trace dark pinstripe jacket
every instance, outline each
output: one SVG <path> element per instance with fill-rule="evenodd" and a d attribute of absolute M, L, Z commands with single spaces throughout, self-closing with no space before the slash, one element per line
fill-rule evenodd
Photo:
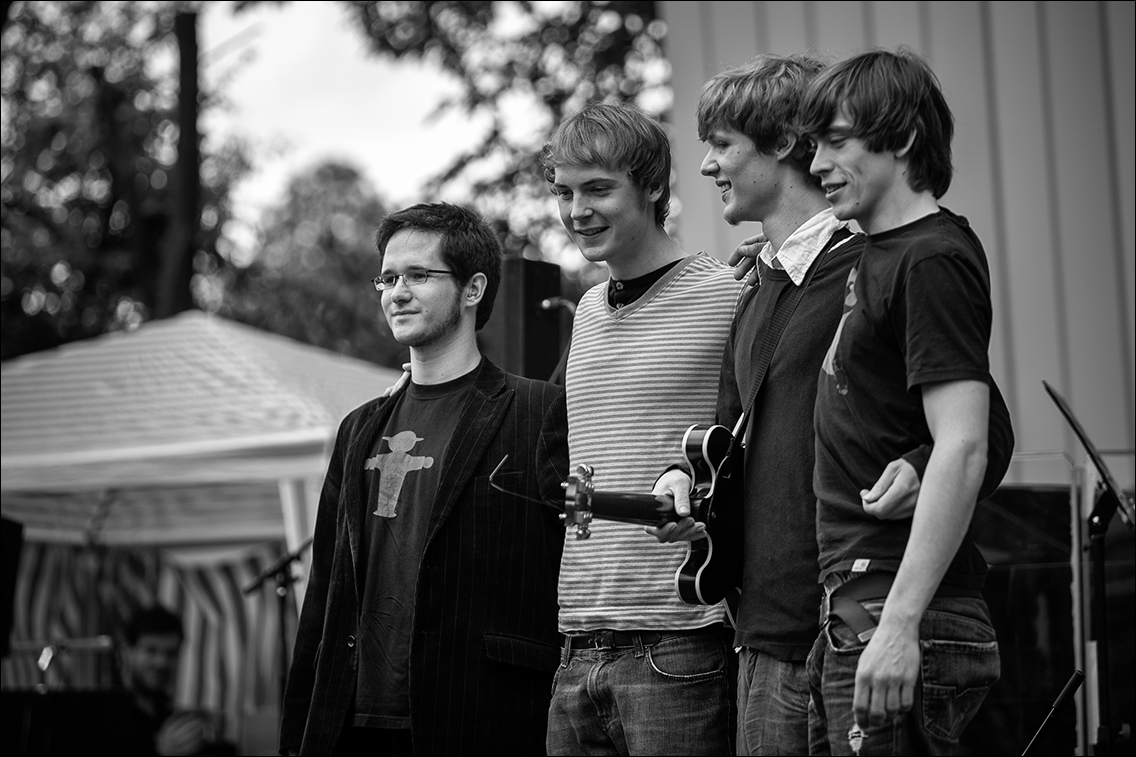
<path fill-rule="evenodd" d="M 565 530 L 555 510 L 490 488 L 487 477 L 507 453 L 508 458 L 495 480 L 508 491 L 547 501 L 562 501 L 560 483 L 567 475 L 567 420 L 562 389 L 546 383 L 512 376 L 483 358 L 450 443 L 428 527 L 427 542 L 418 575 L 409 679 L 412 735 L 417 754 L 543 754 L 552 676 L 559 661 L 556 588 Z M 353 411 L 340 426 L 319 503 L 310 571 L 285 698 L 280 741 L 281 753 L 330 754 L 348 718 L 355 688 L 357 656 L 355 645 L 362 587 L 360 534 L 366 510 L 361 477 L 364 461 L 390 413 L 391 400 L 378 398 Z"/>

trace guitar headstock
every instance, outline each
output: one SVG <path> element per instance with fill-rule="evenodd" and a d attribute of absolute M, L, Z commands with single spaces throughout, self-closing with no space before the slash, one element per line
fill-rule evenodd
<path fill-rule="evenodd" d="M 594 471 L 593 466 L 581 464 L 577 466 L 574 475 L 570 475 L 567 481 L 562 485 L 565 489 L 565 496 L 564 513 L 560 516 L 566 526 L 575 524 L 577 541 L 589 538 L 591 534 L 589 526 L 593 516 L 591 504 L 594 491 L 593 479 Z"/>

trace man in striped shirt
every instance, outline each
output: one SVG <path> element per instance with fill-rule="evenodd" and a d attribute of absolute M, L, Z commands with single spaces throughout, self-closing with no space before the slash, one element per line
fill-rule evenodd
<path fill-rule="evenodd" d="M 578 305 L 565 376 L 571 465 L 593 465 L 595 490 L 649 492 L 659 471 L 681 453 L 681 440 L 686 427 L 713 419 L 719 369 L 739 286 L 727 265 L 707 254 L 688 255 L 663 227 L 669 208 L 670 144 L 660 124 L 632 107 L 608 103 L 591 105 L 561 125 L 540 155 L 565 228 L 587 260 L 607 263 L 610 279 L 586 292 Z M 640 526 L 596 519 L 586 541 L 567 533 L 559 584 L 559 630 L 566 636 L 549 712 L 548 754 L 725 754 L 730 752 L 728 657 L 722 606 L 685 605 L 675 593 L 674 576 L 690 548 L 685 544 L 660 544 Z"/>

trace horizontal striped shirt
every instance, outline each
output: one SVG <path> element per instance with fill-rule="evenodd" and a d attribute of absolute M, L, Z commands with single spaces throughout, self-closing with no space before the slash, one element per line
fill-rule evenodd
<path fill-rule="evenodd" d="M 688 257 L 668 271 L 638 300 L 616 310 L 607 303 L 605 283 L 588 290 L 578 303 L 566 376 L 571 467 L 584 463 L 593 466 L 595 491 L 649 493 L 661 472 L 682 455 L 681 437 L 692 423 L 713 423 L 721 361 L 740 287 L 728 266 L 707 254 Z M 676 595 L 674 577 L 689 551 L 688 543 L 661 544 L 640 526 L 596 519 L 591 522 L 591 538 L 577 541 L 575 529 L 568 529 L 559 582 L 559 625 L 562 632 L 613 629 L 679 630 L 709 626 L 723 618 L 723 608 L 688 605 Z"/>

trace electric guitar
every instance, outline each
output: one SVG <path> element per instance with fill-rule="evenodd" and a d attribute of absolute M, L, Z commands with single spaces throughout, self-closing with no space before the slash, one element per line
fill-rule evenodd
<path fill-rule="evenodd" d="M 721 425 L 691 425 L 684 434 L 682 446 L 694 472 L 693 488 L 690 495 L 691 517 L 706 526 L 706 537 L 689 542 L 689 553 L 676 573 L 674 581 L 676 593 L 688 604 L 713 605 L 732 594 L 736 596 L 741 577 L 740 558 L 741 534 L 739 513 L 740 499 L 730 496 L 740 489 L 727 467 L 733 435 Z M 575 525 L 577 540 L 590 538 L 590 523 L 593 518 L 659 527 L 679 520 L 671 496 L 620 492 L 596 492 L 592 482 L 594 470 L 590 465 L 580 465 L 565 484 L 565 511 L 561 516 L 567 525 Z"/>

